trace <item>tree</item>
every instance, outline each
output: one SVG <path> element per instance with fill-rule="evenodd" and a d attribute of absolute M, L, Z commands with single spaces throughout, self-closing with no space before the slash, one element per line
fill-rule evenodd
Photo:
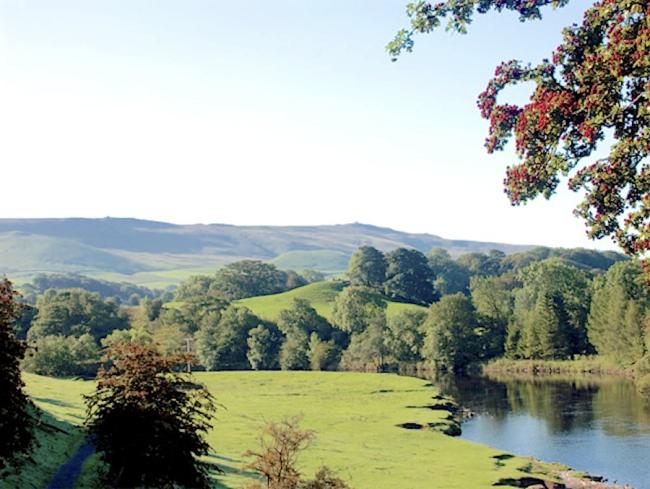
<path fill-rule="evenodd" d="M 192 334 L 196 332 L 206 320 L 212 322 L 219 320 L 224 310 L 231 304 L 222 297 L 210 295 L 208 296 L 198 296 L 189 298 L 184 302 L 179 311 L 172 309 L 163 309 L 160 314 L 160 319 L 162 324 L 178 324 L 183 326 L 183 333 Z"/>
<path fill-rule="evenodd" d="M 329 322 L 315 310 L 307 300 L 299 298 L 294 298 L 291 307 L 280 312 L 277 324 L 281 331 L 288 336 L 297 330 L 303 331 L 308 337 L 315 332 L 322 340 L 328 340 L 338 336 L 337 333 Z"/>
<path fill-rule="evenodd" d="M 508 140 L 514 137 L 519 163 L 508 168 L 505 181 L 506 191 L 512 203 L 516 205 L 541 195 L 548 198 L 556 191 L 562 177 L 570 175 L 569 189 L 585 193 L 575 212 L 586 221 L 589 237 L 596 238 L 611 236 L 628 254 L 644 257 L 650 248 L 650 170 L 648 159 L 650 152 L 650 34 L 648 0 L 603 0 L 585 10 L 583 22 L 564 29 L 562 43 L 548 59 L 536 66 L 527 65 L 515 60 L 502 63 L 478 101 L 482 116 L 490 121 L 490 131 L 486 143 L 488 152 L 503 150 Z M 482 14 L 493 10 L 516 10 L 522 21 L 541 18 L 541 6 L 565 6 L 569 0 L 446 0 L 435 4 L 425 1 L 409 3 L 407 10 L 412 28 L 401 30 L 387 48 L 394 60 L 403 50 L 412 51 L 414 34 L 431 32 L 448 18 L 447 28 L 464 33 L 476 12 Z M 496 101 L 502 90 L 517 84 L 533 82 L 535 87 L 528 104 L 522 107 Z M 606 157 L 588 163 L 601 144 L 610 142 L 609 153 Z"/>
<path fill-rule="evenodd" d="M 408 310 L 404 310 L 388 318 L 387 323 L 387 328 L 384 338 L 384 343 L 386 347 L 388 355 L 392 356 L 396 361 L 404 362 L 417 361 L 421 359 L 420 355 L 423 339 L 421 328 L 427 316 L 426 311 Z"/>
<path fill-rule="evenodd" d="M 326 370 L 336 370 L 341 356 L 341 350 L 333 340 L 325 341 L 321 340 L 316 333 L 312 333 L 309 340 L 309 350 L 308 354 L 311 370 L 319 371 Z"/>
<path fill-rule="evenodd" d="M 216 272 L 214 279 L 210 286 L 210 290 L 216 291 L 228 300 L 235 300 L 249 297 L 279 293 L 308 283 L 294 272 L 289 273 L 278 269 L 274 265 L 256 260 L 241 260 L 227 265 Z"/>
<path fill-rule="evenodd" d="M 205 321 L 202 325 L 196 335 L 196 350 L 201 363 L 207 368 L 213 370 L 242 370 L 250 368 L 247 356 L 247 341 L 251 330 L 263 322 L 248 309 L 244 307 L 230 306 L 218 319 Z"/>
<path fill-rule="evenodd" d="M 509 356 L 526 358 L 526 347 L 522 344 L 523 350 L 517 346 L 517 338 L 524 339 L 521 333 L 535 323 L 529 317 L 533 312 L 540 296 L 544 295 L 561 297 L 564 312 L 563 319 L 566 323 L 563 327 L 569 348 L 568 355 L 593 353 L 593 349 L 587 338 L 586 322 L 591 300 L 591 291 L 589 278 L 584 271 L 558 258 L 551 258 L 532 264 L 519 272 L 518 277 L 522 284 L 521 288 L 515 291 L 513 318 L 508 327 L 507 352 Z"/>
<path fill-rule="evenodd" d="M 212 413 L 215 407 L 212 396 L 203 388 L 187 390 L 187 378 L 177 372 L 178 366 L 189 360 L 188 355 L 163 355 L 150 346 L 137 343 L 121 343 L 107 349 L 103 359 L 110 366 L 100 369 L 95 393 L 86 397 L 88 412 L 85 424 L 97 450 L 108 467 L 107 482 L 113 487 L 171 487 L 175 484 L 199 488 L 210 488 L 206 467 L 196 458 L 208 453 L 209 446 L 203 437 L 211 428 Z"/>
<path fill-rule="evenodd" d="M 501 271 L 502 263 L 505 258 L 505 254 L 498 250 L 490 250 L 487 254 L 477 252 L 464 254 L 458 257 L 457 263 L 467 269 L 471 275 L 488 276 L 497 276 Z"/>
<path fill-rule="evenodd" d="M 434 248 L 429 252 L 427 256 L 429 267 L 434 277 L 433 285 L 436 292 L 439 296 L 451 294 L 459 292 L 468 293 L 470 275 L 469 271 L 462 265 L 453 260 L 447 251 L 441 248 Z"/>
<path fill-rule="evenodd" d="M 341 357 L 341 367 L 347 370 L 376 371 L 380 371 L 384 366 L 388 352 L 384 339 L 386 334 L 386 315 L 382 309 L 379 314 L 375 315 L 372 320 L 362 332 L 358 333 L 352 334 L 350 344 Z"/>
<path fill-rule="evenodd" d="M 464 294 L 458 293 L 452 295 L 444 296 L 441 300 L 430 307 L 428 316 L 423 326 L 425 337 L 422 352 L 422 357 L 441 367 L 451 370 L 461 370 L 479 358 L 478 353 L 476 332 L 477 322 L 474 308 L 470 300 Z"/>
<path fill-rule="evenodd" d="M 14 322 L 14 328 L 16 336 L 19 340 L 24 340 L 27 338 L 27 334 L 34 320 L 37 313 L 37 309 L 29 304 L 20 303 L 17 311 L 18 315 Z"/>
<path fill-rule="evenodd" d="M 282 370 L 308 370 L 310 366 L 309 357 L 309 338 L 304 330 L 296 328 L 288 332 L 281 348 L 279 360 L 280 366 Z"/>
<path fill-rule="evenodd" d="M 38 374 L 55 377 L 69 377 L 73 376 L 92 377 L 97 373 L 100 354 L 94 339 L 91 335 L 85 334 L 79 337 L 55 335 L 38 337 L 33 345 L 34 349 L 33 353 L 27 357 L 24 363 L 25 370 Z"/>
<path fill-rule="evenodd" d="M 644 328 L 644 318 L 650 311 L 650 292 L 643 280 L 643 273 L 639 264 L 633 261 L 615 264 L 606 274 L 595 281 L 593 297 L 588 319 L 588 333 L 589 339 L 599 354 L 610 356 L 620 363 L 627 366 L 638 362 L 650 349 L 650 332 Z"/>
<path fill-rule="evenodd" d="M 387 266 L 386 279 L 384 286 L 385 294 L 392 299 L 419 304 L 428 305 L 436 299 L 432 281 L 433 277 L 426 257 L 420 252 L 413 249 L 399 248 L 386 255 Z"/>
<path fill-rule="evenodd" d="M 382 252 L 371 246 L 361 246 L 355 251 L 350 260 L 347 274 L 351 284 L 355 286 L 363 286 L 378 289 L 383 286 L 386 277 L 387 265 L 386 260 Z"/>
<path fill-rule="evenodd" d="M 22 458 L 30 449 L 34 441 L 34 406 L 24 391 L 24 384 L 21 377 L 20 362 L 24 357 L 26 349 L 26 344 L 16 338 L 13 324 L 18 313 L 18 305 L 16 301 L 16 293 L 8 280 L 4 279 L 0 283 L 0 475 L 10 465 L 18 465 Z"/>
<path fill-rule="evenodd" d="M 114 301 L 104 301 L 98 293 L 90 293 L 80 289 L 65 289 L 59 290 L 51 289 L 38 299 L 37 306 L 38 312 L 28 333 L 29 340 L 35 340 L 39 337 L 55 335 L 78 337 L 90 333 L 97 343 L 116 329 L 125 329 L 128 325 L 128 318 Z"/>
<path fill-rule="evenodd" d="M 308 430 L 302 430 L 299 425 L 300 419 L 295 417 L 278 422 L 272 422 L 265 426 L 260 439 L 260 451 L 248 451 L 244 453 L 245 457 L 253 458 L 253 461 L 246 467 L 259 473 L 265 481 L 265 487 L 272 489 L 297 489 L 300 482 L 300 473 L 297 467 L 298 455 L 308 447 L 315 437 L 314 431 Z"/>
<path fill-rule="evenodd" d="M 507 325 L 511 321 L 513 308 L 513 296 L 507 276 L 491 277 L 473 276 L 470 283 L 471 299 L 476 311 L 479 324 L 478 334 L 480 338 L 479 342 L 481 346 L 483 359 L 501 356 L 504 352 L 506 339 Z"/>
<path fill-rule="evenodd" d="M 537 298 L 534 306 L 526 318 L 520 341 L 520 348 L 525 358 L 546 360 L 557 359 L 566 359 L 571 351 L 571 347 L 567 339 L 569 335 L 567 316 L 562 297 L 559 293 L 542 292 Z"/>
<path fill-rule="evenodd" d="M 304 430 L 300 428 L 300 417 L 296 417 L 270 423 L 265 426 L 259 440 L 260 448 L 256 451 L 249 450 L 244 453 L 245 457 L 253 458 L 252 462 L 246 467 L 255 471 L 262 477 L 262 481 L 247 485 L 245 489 L 349 489 L 348 485 L 327 467 L 322 467 L 317 471 L 313 480 L 303 481 L 297 467 L 299 454 L 310 446 L 315 437 L 315 433 L 311 430 Z"/>
<path fill-rule="evenodd" d="M 261 324 L 249 331 L 249 335 L 247 341 L 248 348 L 247 357 L 250 365 L 253 370 L 273 370 L 279 368 L 279 353 L 282 342 L 282 334 L 274 324 Z"/>
<path fill-rule="evenodd" d="M 363 287 L 356 287 L 350 286 L 341 291 L 336 297 L 332 309 L 332 318 L 337 327 L 348 333 L 362 333 L 379 313 L 382 315 L 387 306 L 385 301 L 377 294 L 370 289 Z"/>
<path fill-rule="evenodd" d="M 219 296 L 220 294 L 213 286 L 214 278 L 207 275 L 194 275 L 181 282 L 175 292 L 175 299 L 179 301 L 184 301 L 192 298 L 206 296 Z"/>

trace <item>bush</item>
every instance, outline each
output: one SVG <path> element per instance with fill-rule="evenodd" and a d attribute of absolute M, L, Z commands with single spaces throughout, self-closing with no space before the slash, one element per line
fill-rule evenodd
<path fill-rule="evenodd" d="M 248 485 L 245 489 L 349 489 L 345 482 L 341 479 L 329 468 L 323 467 L 316 473 L 315 479 L 303 481 L 297 467 L 299 454 L 309 446 L 315 437 L 314 431 L 301 429 L 299 425 L 300 421 L 299 416 L 278 422 L 273 422 L 266 425 L 260 437 L 260 447 L 258 451 L 248 451 L 243 455 L 254 459 L 247 467 L 260 474 L 262 480 Z"/>

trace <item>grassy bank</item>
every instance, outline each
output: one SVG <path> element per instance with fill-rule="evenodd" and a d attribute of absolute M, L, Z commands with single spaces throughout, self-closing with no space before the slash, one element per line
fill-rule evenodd
<path fill-rule="evenodd" d="M 84 435 L 79 426 L 83 422 L 84 412 L 81 395 L 93 389 L 92 383 L 86 382 L 54 379 L 24 373 L 28 392 L 39 409 L 39 420 L 36 430 L 36 443 L 31 461 L 27 461 L 20 471 L 1 481 L 0 486 L 4 489 L 41 489 L 45 487 L 61 465 L 74 454 L 84 439 Z"/>
<path fill-rule="evenodd" d="M 487 374 L 519 374 L 542 375 L 554 375 L 558 374 L 567 375 L 601 375 L 624 376 L 629 377 L 633 374 L 619 365 L 605 358 L 593 356 L 594 357 L 585 357 L 572 360 L 514 360 L 502 358 L 490 362 L 483 367 L 483 372 Z"/>
<path fill-rule="evenodd" d="M 316 310 L 321 315 L 331 320 L 334 301 L 339 292 L 344 288 L 344 283 L 333 281 L 323 281 L 301 287 L 282 293 L 264 296 L 253 297 L 237 301 L 237 303 L 248 308 L 255 314 L 264 319 L 272 321 L 277 320 L 281 311 L 290 308 L 296 298 L 307 300 Z M 385 301 L 387 306 L 387 314 L 391 315 L 403 310 L 426 310 L 424 307 L 412 304 L 389 301 Z"/>
<path fill-rule="evenodd" d="M 244 451 L 257 446 L 260 428 L 265 422 L 295 415 L 303 416 L 303 427 L 317 431 L 317 439 L 302 456 L 302 470 L 310 475 L 320 466 L 325 464 L 335 469 L 357 489 L 468 488 L 490 488 L 499 480 L 516 479 L 550 470 L 550 466 L 537 464 L 528 459 L 511 456 L 500 451 L 445 435 L 428 426 L 449 425 L 449 410 L 441 409 L 444 402 L 430 385 L 419 379 L 386 374 L 323 372 L 216 372 L 196 374 L 197 380 L 205 384 L 224 407 L 217 413 L 214 428 L 209 435 L 209 441 L 214 450 L 206 460 L 220 466 L 226 474 L 213 473 L 216 488 L 239 488 L 253 476 L 245 468 Z M 82 394 L 92 391 L 93 382 L 51 379 L 27 374 L 28 390 L 42 409 L 61 422 L 78 426 L 83 416 Z M 78 487 L 90 487 L 97 468 L 97 459 L 89 459 Z M 53 446 L 58 464 L 72 451 Z M 36 452 L 37 463 L 49 458 L 56 460 L 46 452 Z M 398 426 L 405 423 L 420 425 L 423 429 L 406 429 Z M 14 487 L 44 487 L 35 484 Z"/>

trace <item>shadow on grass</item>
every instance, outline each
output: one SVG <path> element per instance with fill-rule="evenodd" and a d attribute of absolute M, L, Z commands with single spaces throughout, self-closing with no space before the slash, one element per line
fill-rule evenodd
<path fill-rule="evenodd" d="M 224 475 L 236 475 L 243 477 L 252 481 L 258 479 L 258 474 L 252 471 L 242 468 L 242 460 L 235 459 L 212 453 L 202 459 L 209 467 L 210 475 L 215 489 L 236 489 L 235 487 L 225 484 L 221 478 Z"/>
<path fill-rule="evenodd" d="M 83 435 L 79 428 L 70 423 L 59 420 L 46 411 L 39 410 L 39 418 L 35 428 L 36 442 L 31 453 L 22 458 L 20 465 L 11 469 L 8 475 L 0 482 L 0 486 L 4 489 L 42 489 L 46 487 L 61 465 L 65 463 L 76 451 L 83 440 Z"/>
<path fill-rule="evenodd" d="M 505 453 L 493 456 L 492 458 L 496 460 L 495 465 L 497 467 L 503 467 L 506 465 L 504 462 L 513 458 L 514 458 L 514 455 Z"/>
<path fill-rule="evenodd" d="M 61 407 L 77 407 L 77 406 L 67 402 L 59 400 L 47 398 L 39 397 L 32 397 L 33 400 L 40 403 L 49 404 Z"/>

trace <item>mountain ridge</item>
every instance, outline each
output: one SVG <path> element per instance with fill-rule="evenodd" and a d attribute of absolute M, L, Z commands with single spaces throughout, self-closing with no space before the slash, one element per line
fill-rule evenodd
<path fill-rule="evenodd" d="M 72 272 L 133 274 L 146 272 L 196 268 L 215 268 L 226 263 L 246 258 L 275 261 L 287 268 L 294 263 L 309 263 L 322 270 L 331 273 L 339 271 L 349 256 L 361 245 L 371 245 L 385 252 L 400 247 L 414 248 L 424 252 L 437 247 L 446 249 L 453 255 L 497 249 L 507 253 L 530 250 L 536 246 L 470 240 L 448 239 L 430 233 L 409 233 L 390 228 L 356 222 L 346 224 L 274 226 L 263 225 L 241 226 L 221 223 L 201 224 L 177 224 L 143 219 L 106 217 L 102 218 L 0 218 L 0 273 Z"/>

